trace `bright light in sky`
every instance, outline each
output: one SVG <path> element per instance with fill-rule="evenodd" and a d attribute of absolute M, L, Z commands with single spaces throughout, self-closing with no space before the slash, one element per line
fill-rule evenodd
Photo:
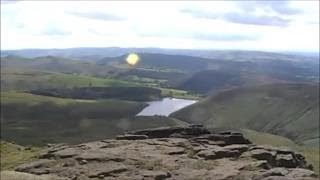
<path fill-rule="evenodd" d="M 126 59 L 126 62 L 131 66 L 135 66 L 139 61 L 139 56 L 137 54 L 133 53 L 131 53 L 131 55 L 130 53 Z"/>
<path fill-rule="evenodd" d="M 1 1 L 1 49 L 41 48 L 101 47 L 117 46 L 122 47 L 149 47 L 172 48 L 219 49 L 273 50 L 280 51 L 286 50 L 291 51 L 319 51 L 319 1 L 260 1 L 175 1 L 154 1 L 150 2 L 146 1 L 42 1 Z"/>

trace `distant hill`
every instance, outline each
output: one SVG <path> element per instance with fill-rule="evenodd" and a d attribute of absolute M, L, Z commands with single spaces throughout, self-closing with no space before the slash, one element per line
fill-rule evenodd
<path fill-rule="evenodd" d="M 93 63 L 85 62 L 81 62 L 70 59 L 60 57 L 52 56 L 45 56 L 33 58 L 27 58 L 19 56 L 11 56 L 1 57 L 1 69 L 18 69 L 26 71 L 26 70 L 47 71 L 66 73 L 73 74 L 73 73 L 77 74 L 90 75 L 94 74 L 99 75 L 107 75 L 110 69 L 107 67 L 101 67 L 97 66 Z"/>
<path fill-rule="evenodd" d="M 184 49 L 172 49 L 150 48 L 131 48 L 109 47 L 104 48 L 78 48 L 56 49 L 33 49 L 11 50 L 1 50 L 1 57 L 9 55 L 13 55 L 27 57 L 31 58 L 43 56 L 56 56 L 86 61 L 95 61 L 101 59 L 105 57 L 114 57 L 123 55 L 129 53 L 133 52 L 142 53 L 157 53 L 171 55 L 182 55 L 200 57 L 204 58 L 225 60 L 242 61 L 276 60 L 303 61 L 319 61 L 319 56 L 313 56 L 317 53 L 286 52 L 271 52 L 255 51 L 233 50 L 206 50 Z"/>
<path fill-rule="evenodd" d="M 173 113 L 171 116 L 185 121 L 191 123 L 200 123 L 212 128 L 244 128 L 281 135 L 289 138 L 301 144 L 312 146 L 319 146 L 319 84 L 272 84 L 248 88 L 237 88 L 219 93 L 204 100 Z"/>
<path fill-rule="evenodd" d="M 210 62 L 208 66 L 208 70 L 197 72 L 187 78 L 182 82 L 178 86 L 178 88 L 199 93 L 214 93 L 214 92 L 235 87 L 241 87 L 254 86 L 258 85 L 275 83 L 292 82 L 319 82 L 319 68 L 312 64 L 287 61 L 261 61 L 259 62 L 231 62 L 219 64 L 220 63 Z"/>
<path fill-rule="evenodd" d="M 144 53 L 139 53 L 140 61 L 137 65 L 138 68 L 146 68 L 168 70 L 168 71 L 173 70 L 188 71 L 186 72 L 200 71 L 206 69 L 208 64 L 208 59 L 207 59 L 196 57 L 180 55 L 168 55 L 164 54 Z M 125 60 L 127 55 L 122 56 L 110 58 L 105 58 L 97 62 L 97 64 L 103 65 L 110 64 L 108 65 L 115 64 L 126 64 Z"/>
<path fill-rule="evenodd" d="M 266 58 L 258 61 L 252 61 L 248 59 L 236 60 L 232 60 L 210 59 L 190 56 L 147 53 L 139 53 L 140 61 L 135 67 L 128 66 L 125 61 L 127 54 L 121 56 L 104 58 L 95 62 L 87 62 L 77 61 L 65 58 L 50 56 L 38 57 L 34 59 L 15 56 L 9 56 L 1 58 L 1 69 L 6 71 L 13 70 L 9 74 L 24 71 L 45 71 L 76 75 L 85 75 L 99 77 L 110 77 L 130 81 L 135 77 L 140 78 L 146 78 L 165 87 L 172 87 L 192 91 L 196 93 L 207 93 L 232 87 L 255 85 L 279 82 L 319 82 L 319 62 L 314 61 L 296 61 L 280 59 L 279 61 Z M 237 56 L 244 58 L 244 52 L 238 52 Z M 269 57 L 273 55 L 269 53 L 267 53 Z M 278 56 L 272 57 L 277 58 Z"/>

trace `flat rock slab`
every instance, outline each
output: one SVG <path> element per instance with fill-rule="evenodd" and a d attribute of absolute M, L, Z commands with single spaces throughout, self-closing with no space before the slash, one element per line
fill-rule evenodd
<path fill-rule="evenodd" d="M 104 177 L 123 172 L 127 170 L 126 166 L 122 165 L 124 164 L 116 163 L 110 163 L 107 165 L 99 166 L 93 169 L 88 173 L 88 177 L 90 178 L 99 177 Z"/>
<path fill-rule="evenodd" d="M 318 179 L 313 171 L 307 169 L 308 165 L 302 155 L 289 150 L 270 147 L 257 146 L 249 142 L 242 134 L 233 132 L 228 132 L 212 134 L 207 130 L 202 127 L 196 126 L 186 127 L 164 128 L 134 132 L 121 136 L 117 136 L 119 140 L 113 139 L 92 142 L 75 145 L 62 145 L 48 148 L 42 155 L 41 158 L 32 162 L 18 166 L 15 170 L 34 177 L 42 176 L 74 180 L 125 179 L 152 179 L 161 180 L 166 179 L 170 180 L 179 179 L 212 179 L 219 180 L 242 179 Z"/>

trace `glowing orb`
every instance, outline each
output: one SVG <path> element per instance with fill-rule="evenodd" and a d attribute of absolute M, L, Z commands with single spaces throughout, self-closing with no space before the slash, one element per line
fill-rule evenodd
<path fill-rule="evenodd" d="M 137 64 L 139 61 L 139 56 L 137 54 L 133 53 L 132 53 L 128 55 L 126 59 L 126 61 L 129 65 L 133 66 Z"/>

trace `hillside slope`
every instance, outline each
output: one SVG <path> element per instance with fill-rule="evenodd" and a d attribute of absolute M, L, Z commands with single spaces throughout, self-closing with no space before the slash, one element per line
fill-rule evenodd
<path fill-rule="evenodd" d="M 317 146 L 319 141 L 319 86 L 316 84 L 275 84 L 271 85 L 266 85 L 248 88 L 240 88 L 222 92 L 172 114 L 171 116 L 191 123 L 200 123 L 212 128 L 246 128 L 256 130 L 262 132 L 266 132 L 284 136 L 289 138 L 299 143 L 312 146 Z"/>
<path fill-rule="evenodd" d="M 44 145 L 48 143 L 77 143 L 113 137 L 119 133 L 130 130 L 145 128 L 151 128 L 163 126 L 172 126 L 181 123 L 176 119 L 165 117 L 136 117 L 134 116 L 145 107 L 146 103 L 140 102 L 119 100 L 117 99 L 93 100 L 87 100 L 60 98 L 36 95 L 25 93 L 13 92 L 1 92 L 1 140 L 12 141 L 22 145 Z"/>

